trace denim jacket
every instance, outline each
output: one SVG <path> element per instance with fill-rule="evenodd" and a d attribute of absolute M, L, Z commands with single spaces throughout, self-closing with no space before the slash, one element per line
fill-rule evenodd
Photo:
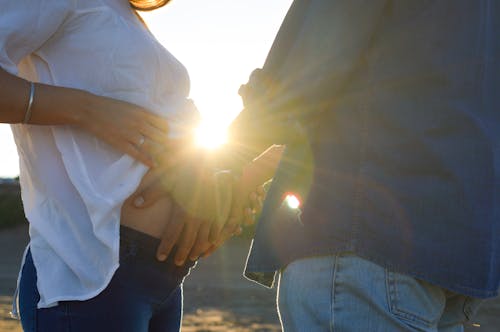
<path fill-rule="evenodd" d="M 287 14 L 263 69 L 279 89 L 258 104 L 270 112 L 292 112 L 305 129 L 305 140 L 289 143 L 264 205 L 247 263 L 246 275 L 256 278 L 263 272 L 273 272 L 300 258 L 346 252 L 352 252 L 394 271 L 408 274 L 462 294 L 477 297 L 492 297 L 498 293 L 500 276 L 500 1 L 492 0 L 396 0 L 295 0 Z M 283 204 L 283 198 L 292 191 L 303 200 L 300 209 L 292 209 Z"/>

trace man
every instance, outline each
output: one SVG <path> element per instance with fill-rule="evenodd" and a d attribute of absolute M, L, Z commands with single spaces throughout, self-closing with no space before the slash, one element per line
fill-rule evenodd
<path fill-rule="evenodd" d="M 262 70 L 252 77 L 243 94 L 246 108 L 232 126 L 233 139 L 242 143 L 255 142 L 256 150 L 272 143 L 285 143 L 287 147 L 265 203 L 247 264 L 247 275 L 271 286 L 270 272 L 280 270 L 278 303 L 283 330 L 291 331 L 460 331 L 476 309 L 479 299 L 497 295 L 500 277 L 500 80 L 500 2 L 492 0 L 471 1 L 295 0 L 290 8 Z M 292 192 L 303 200 L 299 211 L 283 206 L 283 197 Z M 285 127 L 302 128 L 288 133 Z"/>
<path fill-rule="evenodd" d="M 393 1 L 387 0 L 294 0 L 262 70 L 255 73 L 243 91 L 246 108 L 232 125 L 233 139 L 237 146 L 251 147 L 242 157 L 242 164 L 272 143 L 286 144 L 284 155 L 266 199 L 247 264 L 247 275 L 270 286 L 274 271 L 280 270 L 279 309 L 284 331 L 461 331 L 463 322 L 471 317 L 480 299 L 497 295 L 500 277 L 500 100 L 500 42 L 500 2 L 492 0 Z M 283 198 L 292 194 L 301 199 L 299 210 L 283 206 Z M 234 226 L 234 217 L 227 228 Z"/>

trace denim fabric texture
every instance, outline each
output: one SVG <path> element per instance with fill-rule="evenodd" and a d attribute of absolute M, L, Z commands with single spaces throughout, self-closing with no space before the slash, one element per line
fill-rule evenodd
<path fill-rule="evenodd" d="M 194 263 L 181 267 L 176 267 L 172 259 L 165 262 L 156 261 L 155 256 L 158 240 L 129 228 L 121 227 L 120 266 L 107 288 L 94 298 L 84 301 L 60 301 L 56 307 L 37 309 L 39 298 L 36 283 L 36 271 L 29 250 L 26 257 L 21 276 L 19 294 L 19 301 L 21 321 L 24 331 L 29 332 L 101 332 L 117 331 L 124 332 L 174 332 L 180 330 L 182 315 L 182 281 L 188 274 Z"/>
<path fill-rule="evenodd" d="M 288 13 L 262 70 L 279 85 L 275 97 L 267 102 L 269 112 L 285 112 L 293 106 L 293 113 L 301 115 L 307 138 L 301 143 L 288 144 L 263 208 L 247 263 L 247 274 L 275 271 L 300 258 L 352 252 L 388 269 L 424 280 L 458 293 L 483 298 L 497 296 L 500 283 L 500 41 L 500 2 L 493 0 L 392 1 L 388 0 L 296 0 Z M 298 192 L 303 202 L 299 219 L 296 214 L 284 211 L 282 200 L 287 192 Z"/>
<path fill-rule="evenodd" d="M 386 332 L 418 331 L 423 332 L 463 332 L 463 325 L 477 309 L 481 301 L 451 292 L 427 282 L 394 272 L 352 254 L 336 255 L 296 260 L 284 269 L 280 274 L 278 294 L 278 306 L 284 332 L 301 331 L 318 332 L 328 331 L 359 332 L 357 331 Z"/>

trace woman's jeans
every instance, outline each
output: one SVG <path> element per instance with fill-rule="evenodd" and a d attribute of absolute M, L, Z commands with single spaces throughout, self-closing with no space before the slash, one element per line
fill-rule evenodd
<path fill-rule="evenodd" d="M 284 332 L 299 331 L 314 332 L 318 331 L 357 332 L 361 331 L 372 332 L 412 331 L 456 332 L 463 331 L 463 323 L 470 319 L 479 304 L 480 300 L 453 293 L 424 281 L 405 275 L 393 272 L 360 257 L 350 254 L 318 257 L 298 260 L 286 267 L 280 276 L 278 299 L 280 317 Z"/>
<path fill-rule="evenodd" d="M 24 331 L 51 332 L 162 332 L 179 331 L 182 317 L 182 281 L 189 272 L 194 263 L 181 267 L 176 267 L 171 258 L 165 262 L 158 262 L 155 257 L 156 250 L 159 240 L 129 228 L 121 227 L 120 266 L 106 289 L 94 298 L 84 301 L 62 301 L 55 307 L 43 309 L 36 309 L 39 296 L 36 284 L 37 279 L 36 270 L 29 250 L 25 260 L 20 281 L 19 300 L 21 321 Z"/>

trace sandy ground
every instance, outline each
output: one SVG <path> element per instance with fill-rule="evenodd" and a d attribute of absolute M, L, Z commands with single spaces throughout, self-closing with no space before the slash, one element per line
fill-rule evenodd
<path fill-rule="evenodd" d="M 244 279 L 241 275 L 249 242 L 239 239 L 231 242 L 212 256 L 200 262 L 185 283 L 185 313 L 183 327 L 183 332 L 206 332 L 217 331 L 240 332 L 267 331 L 272 332 L 281 330 L 275 307 L 275 290 L 269 290 Z M 25 226 L 0 232 L 0 247 L 1 251 L 0 260 L 0 332 L 20 332 L 21 328 L 18 322 L 9 318 L 10 306 L 17 276 L 17 271 L 21 255 L 27 240 L 27 231 Z M 500 299 L 495 299 L 484 304 L 475 320 L 476 326 L 468 325 L 466 332 L 500 332 Z"/>

